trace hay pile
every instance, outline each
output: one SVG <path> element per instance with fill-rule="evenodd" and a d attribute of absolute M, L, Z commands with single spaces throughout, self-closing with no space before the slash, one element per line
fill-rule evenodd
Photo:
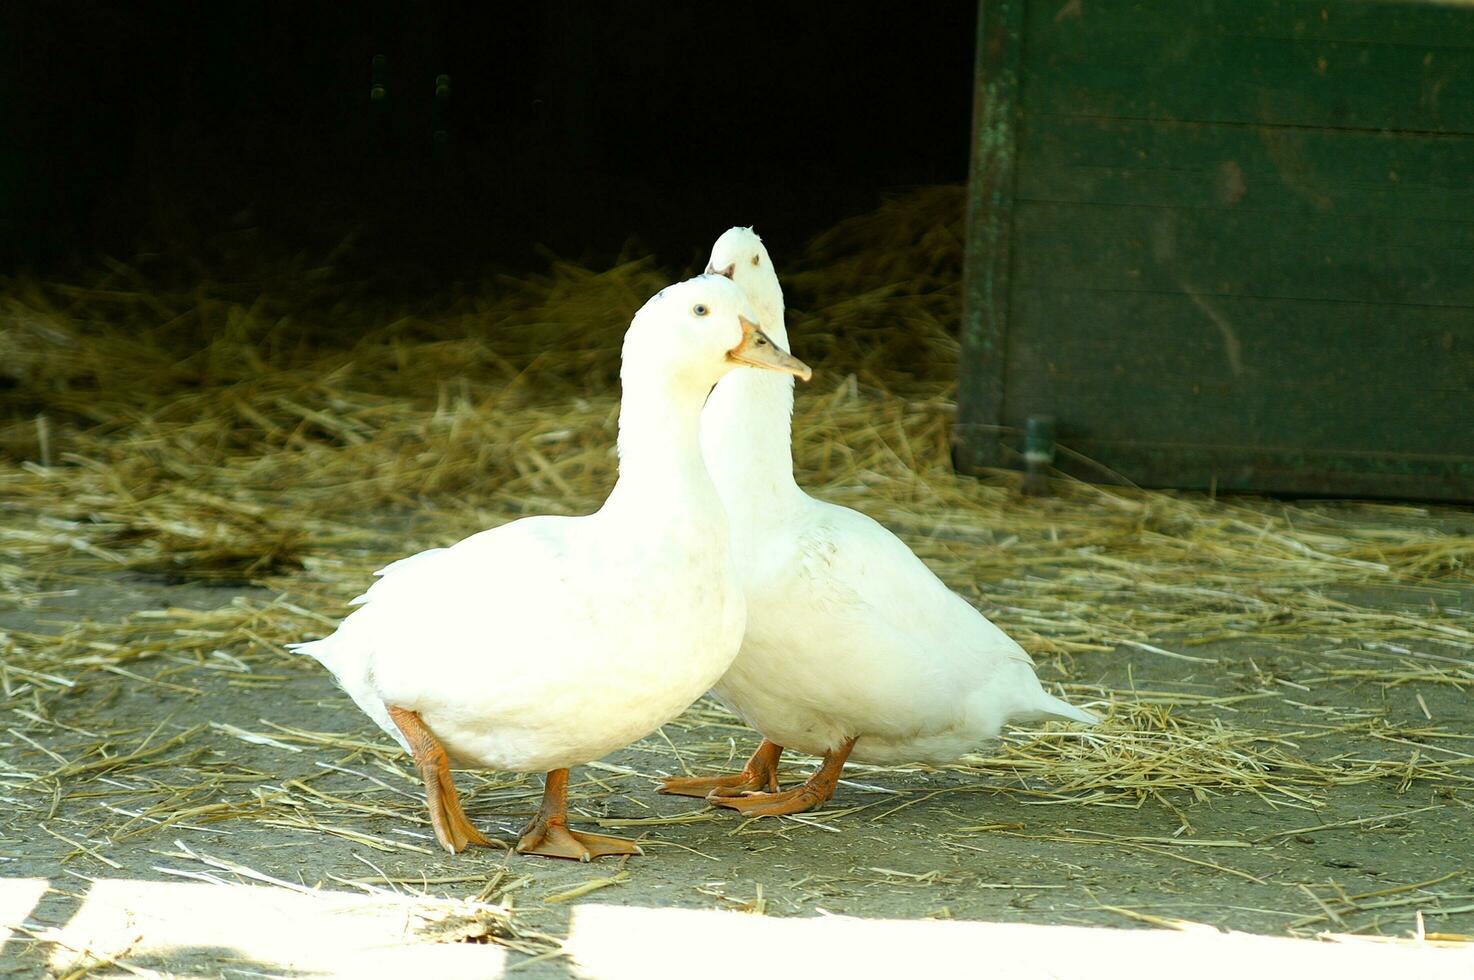
<path fill-rule="evenodd" d="M 678 274 L 638 258 L 598 272 L 555 261 L 545 274 L 522 281 L 501 279 L 437 307 L 405 312 L 356 301 L 329 269 L 298 266 L 262 279 L 162 288 L 116 261 L 89 286 L 33 281 L 9 282 L 0 312 L 0 578 L 6 603 L 25 603 L 101 569 L 134 569 L 182 581 L 263 584 L 331 617 L 377 563 L 529 512 L 580 513 L 595 507 L 613 481 L 619 342 L 632 310 Z M 1391 505 L 1292 507 L 1261 501 L 1063 485 L 1062 495 L 1044 502 L 1020 499 L 1009 476 L 978 482 L 951 473 L 948 446 L 958 355 L 961 188 L 927 188 L 835 227 L 798 255 L 782 256 L 795 349 L 820 371 L 798 396 L 794 439 L 801 482 L 820 496 L 861 508 L 901 532 L 952 585 L 977 602 L 1037 655 L 1102 652 L 1171 635 L 1192 643 L 1243 636 L 1266 640 L 1307 636 L 1392 651 L 1412 643 L 1462 660 L 1474 636 L 1468 617 L 1435 603 L 1417 617 L 1364 609 L 1338 595 L 1361 585 L 1432 587 L 1474 579 L 1474 539 L 1448 531 L 1426 509 Z M 65 658 L 12 649 L 7 662 L 31 670 L 58 669 Z M 282 636 L 323 625 L 291 612 Z"/>
<path fill-rule="evenodd" d="M 328 269 L 299 264 L 253 280 L 198 280 L 179 286 L 141 266 L 114 263 L 87 285 L 27 280 L 6 283 L 0 310 L 0 608 L 33 605 L 122 569 L 176 582 L 264 586 L 215 611 L 158 610 L 114 622 L 75 622 L 0 634 L 0 675 L 18 734 L 39 749 L 7 776 L 12 789 L 61 794 L 83 776 L 144 772 L 185 736 L 154 739 L 130 755 L 111 745 L 86 761 L 52 748 L 47 699 L 120 676 L 188 692 L 192 670 L 235 671 L 241 685 L 269 685 L 274 671 L 309 669 L 282 654 L 281 643 L 327 632 L 374 568 L 389 560 L 528 513 L 582 513 L 595 507 L 613 482 L 619 342 L 633 309 L 680 273 L 638 258 L 598 271 L 558 262 L 529 280 L 498 279 L 424 309 L 390 309 L 360 298 Z M 980 481 L 955 477 L 948 458 L 958 356 L 961 188 L 918 191 L 835 228 L 797 254 L 781 254 L 794 348 L 817 372 L 797 398 L 794 439 L 800 482 L 821 497 L 860 508 L 898 531 L 946 580 L 1035 653 L 1052 682 L 1099 670 L 1093 659 L 1124 647 L 1179 661 L 1215 662 L 1188 650 L 1198 643 L 1249 638 L 1266 648 L 1315 636 L 1336 666 L 1321 679 L 1474 687 L 1474 622 L 1439 590 L 1474 583 L 1474 538 L 1449 530 L 1446 513 L 1384 504 L 1307 506 L 1061 483 L 1053 499 L 1021 499 L 1011 473 Z M 1201 699 L 1074 687 L 1074 696 L 1116 704 L 1106 724 L 1087 737 L 1046 734 L 1020 738 L 963 766 L 1023 792 L 1111 805 L 1179 804 L 1215 793 L 1252 792 L 1282 804 L 1313 806 L 1317 790 L 1363 778 L 1404 778 L 1375 759 L 1310 765 L 1274 733 L 1241 731 L 1202 713 L 1248 695 L 1223 689 Z M 381 745 L 285 729 L 223 736 L 325 744 L 396 775 L 391 796 L 357 804 L 298 782 L 225 803 L 218 786 L 163 794 L 118 818 L 117 838 L 186 821 L 246 818 L 364 837 L 343 821 L 365 811 L 417 820 L 412 781 Z M 1357 602 L 1359 588 L 1421 589 L 1428 603 L 1415 614 Z M 1468 758 L 1425 758 L 1404 777 L 1468 782 Z M 519 798 L 534 791 L 517 781 L 481 783 L 478 792 Z M 1255 689 L 1285 692 L 1268 669 Z"/>

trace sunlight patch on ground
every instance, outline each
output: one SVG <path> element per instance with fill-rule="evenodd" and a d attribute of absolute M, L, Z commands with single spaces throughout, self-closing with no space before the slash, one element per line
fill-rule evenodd
<path fill-rule="evenodd" d="M 1209 926 L 1193 925 L 1174 930 L 1132 929 L 932 920 L 869 920 L 837 916 L 780 919 L 736 912 L 587 905 L 575 909 L 567 947 L 579 975 L 589 980 L 675 980 L 736 964 L 761 965 L 770 975 L 864 977 L 988 976 L 1022 980 L 1177 980 L 1215 977 L 1254 978 L 1333 976 L 1340 980 L 1404 977 L 1437 980 L 1474 976 L 1474 948 L 1447 948 L 1409 943 L 1388 944 L 1365 940 L 1327 942 L 1221 932 Z"/>
<path fill-rule="evenodd" d="M 101 879 L 88 884 L 65 879 L 56 885 L 63 892 L 78 884 L 77 907 L 66 924 L 50 927 L 26 921 L 49 883 L 41 879 L 0 880 L 0 930 L 21 926 L 1 954 L 10 962 L 21 956 L 21 939 L 37 938 L 45 951 L 36 958 L 58 976 L 100 967 L 191 974 L 199 966 L 212 976 L 223 966 L 264 975 L 356 977 L 402 974 L 451 978 L 495 978 L 503 974 L 507 951 L 484 941 L 474 905 L 387 894 L 367 895 L 234 884 Z"/>
<path fill-rule="evenodd" d="M 23 921 L 27 918 L 48 889 L 48 880 L 39 878 L 21 878 L 17 879 L 0 879 L 0 963 L 7 957 L 7 944 L 15 933 L 14 925 Z"/>

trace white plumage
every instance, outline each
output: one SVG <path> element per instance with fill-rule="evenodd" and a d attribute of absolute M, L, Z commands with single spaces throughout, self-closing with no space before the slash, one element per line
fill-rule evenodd
<path fill-rule="evenodd" d="M 678 519 L 632 507 L 607 508 L 587 517 L 530 517 L 474 535 L 446 549 L 423 552 L 391 564 L 359 601 L 360 606 L 331 637 L 302 647 L 326 666 L 363 711 L 410 751 L 405 737 L 388 717 L 386 702 L 419 712 L 459 766 L 526 772 L 545 771 L 581 764 L 635 741 L 676 716 L 718 678 L 735 652 L 744 621 L 744 603 L 733 583 L 720 509 L 705 505 Z"/>
<path fill-rule="evenodd" d="M 793 396 L 791 378 L 746 372 L 723 379 L 708 401 L 702 419 L 702 450 L 728 514 L 736 560 L 749 603 L 748 625 L 738 658 L 712 692 L 776 745 L 844 760 L 846 753 L 869 762 L 950 761 L 996 735 L 1006 722 L 1052 719 L 1092 723 L 1094 716 L 1045 692 L 1026 651 L 941 582 L 894 534 L 863 514 L 808 497 L 793 480 L 790 439 Z M 716 241 L 709 270 L 731 276 L 745 291 L 776 344 L 787 347 L 781 288 L 764 245 L 750 229 L 732 228 Z M 818 803 L 813 797 L 770 808 L 760 796 L 736 794 L 773 784 L 772 773 L 757 772 L 755 779 L 669 780 L 665 791 L 697 795 L 714 789 L 712 800 L 755 814 L 792 811 Z"/>
<path fill-rule="evenodd" d="M 360 708 L 421 762 L 438 836 L 450 851 L 478 838 L 474 829 L 456 834 L 456 816 L 438 817 L 436 800 L 460 813 L 444 758 L 463 766 L 516 771 L 555 771 L 592 760 L 642 737 L 679 714 L 718 679 L 735 656 L 744 626 L 744 597 L 731 559 L 727 523 L 699 450 L 699 412 L 712 386 L 741 362 L 807 374 L 807 369 L 775 347 L 753 325 L 757 318 L 738 286 L 720 276 L 704 276 L 663 290 L 634 317 L 623 347 L 618 482 L 599 512 L 583 517 L 532 516 L 469 537 L 449 547 L 416 554 L 385 567 L 335 634 L 297 647 L 325 665 Z M 557 857 L 619 852 L 566 846 Z M 391 706 L 414 714 L 408 729 L 393 716 Z M 419 723 L 433 734 L 417 745 Z M 525 849 L 542 851 L 524 834 Z"/>

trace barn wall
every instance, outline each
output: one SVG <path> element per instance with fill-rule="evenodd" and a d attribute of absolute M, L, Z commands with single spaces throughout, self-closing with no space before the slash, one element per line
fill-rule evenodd
<path fill-rule="evenodd" d="M 1055 415 L 1061 443 L 1101 465 L 1064 458 L 1065 467 L 1096 478 L 1115 472 L 1141 484 L 1289 492 L 1469 499 L 1474 496 L 1474 7 L 1416 2 L 1151 3 L 1128 0 L 1038 0 L 982 4 L 979 99 L 1012 98 L 986 115 L 1008 114 L 1010 159 L 999 165 L 997 128 L 975 133 L 973 238 L 969 274 L 994 279 L 1005 261 L 1006 296 L 987 302 L 970 292 L 959 457 L 966 468 L 1016 460 L 1016 431 L 1032 413 Z M 1007 194 L 978 190 L 1001 165 L 1013 175 Z M 1011 48 L 1016 78 L 1002 79 L 1010 58 L 999 49 Z"/>

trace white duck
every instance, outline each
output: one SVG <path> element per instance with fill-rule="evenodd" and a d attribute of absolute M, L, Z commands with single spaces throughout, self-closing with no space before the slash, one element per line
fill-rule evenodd
<path fill-rule="evenodd" d="M 522 519 L 390 564 L 332 636 L 297 646 L 327 667 L 362 710 L 413 755 L 424 779 L 432 824 L 441 845 L 454 854 L 469 843 L 492 844 L 466 820 L 448 766 L 547 772 L 543 803 L 517 844 L 518 852 L 586 860 L 604 854 L 640 854 L 634 842 L 568 830 L 565 811 L 568 769 L 637 740 L 673 718 L 718 680 L 737 652 L 745 623 L 745 601 L 730 553 L 727 522 L 699 450 L 699 413 L 712 386 L 740 364 L 809 377 L 809 369 L 765 337 L 743 292 L 725 277 L 706 275 L 667 288 L 646 303 L 634 318 L 623 344 L 618 481 L 598 513 L 582 517 L 541 516 Z"/>
<path fill-rule="evenodd" d="M 893 533 L 860 512 L 812 499 L 793 479 L 790 440 L 793 387 L 788 377 L 742 371 L 723 380 L 712 394 L 702 415 L 701 442 L 708 467 L 728 513 L 734 554 L 748 596 L 749 617 L 739 656 L 712 692 L 765 737 L 740 775 L 668 779 L 662 792 L 699 796 L 752 817 L 805 811 L 830 799 L 847 758 L 873 762 L 949 761 L 997 734 L 1006 722 L 1057 719 L 1093 723 L 1096 717 L 1045 692 L 1026 651 L 941 582 Z M 752 229 L 732 228 L 716 241 L 707 272 L 719 271 L 744 289 L 775 344 L 787 348 L 782 292 L 769 255 Z M 785 746 L 824 757 L 822 767 L 799 788 L 778 793 L 777 763 Z"/>

